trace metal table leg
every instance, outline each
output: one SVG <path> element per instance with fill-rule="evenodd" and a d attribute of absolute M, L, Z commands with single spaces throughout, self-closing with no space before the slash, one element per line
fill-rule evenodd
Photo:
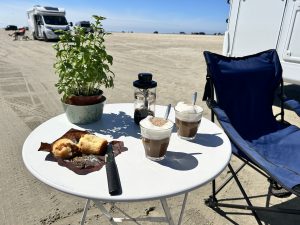
<path fill-rule="evenodd" d="M 169 224 L 170 225 L 175 225 L 174 221 L 171 214 L 169 207 L 165 198 L 161 198 L 163 199 L 160 199 L 162 206 L 164 210 L 167 221 Z M 177 225 L 180 225 L 182 221 L 183 216 L 185 209 L 186 204 L 188 195 L 188 191 L 187 193 L 185 193 L 181 208 L 180 214 Z"/>
<path fill-rule="evenodd" d="M 126 221 L 137 221 L 137 219 L 129 216 L 121 210 L 120 209 L 118 210 L 128 217 L 121 218 L 117 218 L 112 216 L 106 209 L 101 201 L 93 200 L 93 201 L 98 209 L 100 210 L 103 215 L 105 215 L 111 224 L 116 225 L 121 222 Z M 175 225 L 175 223 L 171 214 L 166 198 L 161 198 L 160 201 L 165 214 L 165 218 L 161 218 L 165 221 L 170 225 Z M 176 224 L 181 225 L 182 220 L 184 213 L 188 195 L 188 193 L 185 193 L 182 203 L 182 204 L 178 221 Z M 84 224 L 86 217 L 88 208 L 90 204 L 91 199 L 87 199 L 83 213 L 80 225 L 84 225 Z M 158 218 L 160 217 L 156 217 L 154 218 Z"/>
<path fill-rule="evenodd" d="M 169 207 L 165 198 L 164 198 L 160 199 L 160 200 L 165 213 L 166 217 L 168 221 L 169 225 L 175 225 L 174 221 L 173 220 L 172 215 L 171 215 Z"/>
<path fill-rule="evenodd" d="M 186 200 L 187 202 L 188 193 L 185 193 L 184 198 L 182 205 L 182 206 L 179 219 L 178 221 L 178 225 L 180 225 L 182 221 L 183 215 L 185 210 Z"/>
<path fill-rule="evenodd" d="M 88 206 L 89 208 L 90 199 L 87 199 L 84 209 L 83 214 L 82 216 L 80 225 L 84 225 L 85 219 L 87 214 Z"/>
<path fill-rule="evenodd" d="M 115 222 L 115 218 L 111 216 L 107 210 L 106 209 L 101 202 L 97 201 L 94 201 L 95 204 L 100 210 L 108 219 L 111 224 L 116 225 L 117 223 Z M 123 221 L 119 221 L 117 222 L 121 222 Z"/>

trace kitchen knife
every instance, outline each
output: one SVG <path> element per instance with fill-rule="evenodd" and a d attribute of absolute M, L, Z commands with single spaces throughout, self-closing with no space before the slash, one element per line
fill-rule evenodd
<path fill-rule="evenodd" d="M 107 175 L 108 187 L 110 195 L 118 195 L 122 194 L 122 189 L 119 175 L 117 166 L 116 164 L 112 146 L 111 142 L 107 147 L 107 152 L 105 157 L 106 161 L 106 171 Z"/>

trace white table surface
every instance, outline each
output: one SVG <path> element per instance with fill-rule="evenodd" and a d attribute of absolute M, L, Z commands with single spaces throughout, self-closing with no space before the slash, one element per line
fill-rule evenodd
<path fill-rule="evenodd" d="M 144 149 L 140 136 L 140 128 L 134 122 L 132 118 L 134 109 L 132 104 L 126 103 L 124 104 L 106 104 L 104 108 L 104 113 L 102 119 L 94 124 L 86 125 L 75 125 L 70 123 L 67 119 L 64 113 L 45 122 L 30 133 L 23 146 L 22 154 L 24 163 L 27 168 L 35 177 L 51 187 L 64 192 L 89 199 L 120 202 L 123 201 L 137 201 L 158 199 L 164 197 L 169 197 L 188 192 L 205 184 L 212 180 L 220 174 L 227 165 L 231 156 L 231 146 L 229 140 L 223 131 L 216 125 L 203 117 L 196 138 L 193 142 L 180 139 L 176 133 L 175 126 L 172 134 L 166 157 L 163 161 L 159 162 L 151 161 L 145 157 Z M 78 175 L 65 167 L 61 167 L 55 162 L 44 160 L 49 153 L 45 152 L 37 151 L 41 142 L 51 143 L 66 132 L 71 128 L 89 130 L 100 136 L 104 136 L 110 140 L 115 139 L 123 141 L 128 150 L 117 156 L 116 161 L 119 171 L 123 193 L 117 196 L 109 196 L 108 189 L 105 166 L 101 170 L 84 175 Z M 164 116 L 166 106 L 156 106 L 156 116 Z M 175 120 L 174 110 L 172 108 L 169 119 L 173 121 Z"/>

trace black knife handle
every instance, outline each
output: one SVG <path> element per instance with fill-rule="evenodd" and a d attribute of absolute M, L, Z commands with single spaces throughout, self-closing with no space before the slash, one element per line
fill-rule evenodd
<path fill-rule="evenodd" d="M 113 161 L 107 161 L 106 164 L 106 171 L 107 175 L 108 187 L 110 195 L 118 195 L 122 194 L 122 189 L 119 175 L 117 166 L 115 162 L 115 160 L 111 160 Z"/>

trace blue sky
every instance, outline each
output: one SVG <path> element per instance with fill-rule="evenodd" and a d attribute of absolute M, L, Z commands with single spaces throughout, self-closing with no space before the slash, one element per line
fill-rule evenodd
<path fill-rule="evenodd" d="M 117 31 L 152 32 L 156 30 L 162 33 L 177 33 L 181 31 L 187 32 L 198 32 L 202 31 L 207 33 L 224 32 L 226 28 L 225 21 L 229 13 L 229 6 L 226 0 L 88 0 L 84 1 L 80 0 L 44 0 L 40 1 L 30 0 L 0 0 L 0 27 L 4 27 L 9 24 L 14 24 L 20 26 L 27 26 L 26 14 L 26 10 L 37 4 L 44 6 L 52 6 L 65 8 L 67 21 L 75 22 L 81 20 L 90 20 L 91 15 L 95 14 L 107 17 L 104 23 L 104 28 L 108 31 Z"/>

